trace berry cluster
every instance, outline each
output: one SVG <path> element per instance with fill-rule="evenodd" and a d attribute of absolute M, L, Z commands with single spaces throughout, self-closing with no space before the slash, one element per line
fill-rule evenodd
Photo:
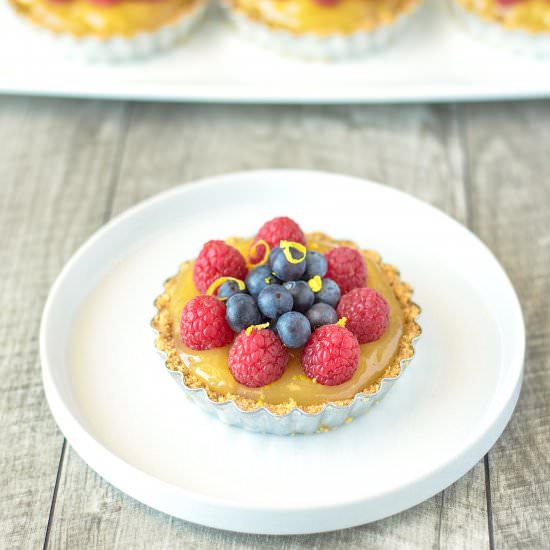
<path fill-rule="evenodd" d="M 182 312 L 180 331 L 183 342 L 192 349 L 203 350 L 224 346 L 233 342 L 229 355 L 229 368 L 238 383 L 257 388 L 273 382 L 283 374 L 289 360 L 288 349 L 303 348 L 302 365 L 307 376 L 324 385 L 337 385 L 349 380 L 357 368 L 361 344 L 381 338 L 389 319 L 389 305 L 378 292 L 366 287 L 367 273 L 365 262 L 357 250 L 344 246 L 335 248 L 324 254 L 306 248 L 304 235 L 297 223 L 286 216 L 267 221 L 259 231 L 250 250 L 250 260 L 255 263 L 249 271 L 241 253 L 223 241 L 210 241 L 205 244 L 195 262 L 193 276 L 196 287 L 202 294 L 189 301 Z"/>

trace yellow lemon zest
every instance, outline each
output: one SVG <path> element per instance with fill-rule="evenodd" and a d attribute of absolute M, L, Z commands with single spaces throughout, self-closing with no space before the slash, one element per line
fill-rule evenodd
<path fill-rule="evenodd" d="M 308 285 L 312 291 L 317 293 L 318 292 L 322 289 L 322 285 L 323 286 L 321 277 L 319 275 L 315 275 L 314 277 L 308 280 Z"/>
<path fill-rule="evenodd" d="M 305 260 L 307 251 L 306 247 L 300 243 L 296 242 L 282 240 L 280 242 L 280 246 L 284 253 L 285 257 L 289 263 L 294 264 L 300 263 Z M 291 247 L 295 249 L 302 254 L 302 257 L 296 259 L 292 256 L 291 251 Z"/>
<path fill-rule="evenodd" d="M 339 320 L 336 324 L 336 325 L 344 328 L 346 327 L 347 319 L 348 321 L 347 317 L 343 317 L 339 319 Z"/>
<path fill-rule="evenodd" d="M 251 267 L 256 267 L 262 265 L 266 263 L 269 257 L 270 251 L 270 246 L 265 240 L 261 239 L 252 244 L 249 249 L 248 254 L 248 262 Z M 257 250 L 258 246 L 264 246 L 264 250 L 265 250 L 263 258 L 258 262 L 254 263 L 251 258 L 254 256 Z"/>
<path fill-rule="evenodd" d="M 246 286 L 243 280 L 231 277 L 220 277 L 211 284 L 207 290 L 206 294 L 210 296 L 215 294 L 219 287 L 223 284 L 228 281 L 232 281 L 236 282 L 240 290 L 245 290 Z M 221 298 L 221 300 L 225 300 L 228 298 Z"/>
<path fill-rule="evenodd" d="M 269 323 L 263 323 L 265 324 L 256 325 L 252 325 L 248 327 L 245 331 L 246 335 L 248 335 L 249 336 L 252 332 L 254 330 L 260 330 L 265 329 L 269 327 Z"/>

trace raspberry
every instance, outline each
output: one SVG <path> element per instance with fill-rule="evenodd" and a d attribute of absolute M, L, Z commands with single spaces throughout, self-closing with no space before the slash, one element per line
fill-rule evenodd
<path fill-rule="evenodd" d="M 258 330 L 253 328 L 240 332 L 229 352 L 229 368 L 237 382 L 249 387 L 260 387 L 272 383 L 281 377 L 288 363 L 289 358 L 288 352 L 274 332 L 267 329 Z"/>
<path fill-rule="evenodd" d="M 335 281 L 340 288 L 342 295 L 357 287 L 362 287 L 366 285 L 367 277 L 367 270 L 366 265 L 359 251 L 349 247 L 342 246 L 333 249 L 326 253 L 325 257 L 328 263 L 328 269 L 326 277 Z"/>
<path fill-rule="evenodd" d="M 338 316 L 347 318 L 346 328 L 353 332 L 361 344 L 371 342 L 379 339 L 384 332 L 388 324 L 390 311 L 388 303 L 380 293 L 373 289 L 369 288 L 356 288 L 343 296 L 340 301 L 337 310 Z"/>
<path fill-rule="evenodd" d="M 356 337 L 347 329 L 335 323 L 334 325 L 325 325 L 315 330 L 304 348 L 302 358 L 302 364 L 305 374 L 310 378 L 314 378 L 319 384 L 330 386 L 338 385 L 351 379 L 358 365 L 360 350 Z"/>
<path fill-rule="evenodd" d="M 299 225 L 291 219 L 287 217 L 276 217 L 263 225 L 258 232 L 254 240 L 254 243 L 260 240 L 267 242 L 271 249 L 278 247 L 281 240 L 296 242 L 305 245 L 306 242 L 304 234 Z M 264 247 L 259 245 L 258 248 L 251 257 L 253 264 L 262 260 L 265 251 Z"/>
<path fill-rule="evenodd" d="M 226 308 L 224 303 L 212 296 L 207 296 L 201 295 L 193 298 L 184 307 L 180 321 L 180 333 L 183 343 L 190 348 L 196 350 L 205 350 L 224 346 L 229 344 L 235 335 L 227 323 L 225 316 Z"/>
<path fill-rule="evenodd" d="M 223 241 L 219 240 L 211 240 L 204 245 L 195 262 L 193 274 L 193 279 L 197 288 L 201 293 L 205 293 L 208 289 L 211 283 L 221 277 L 232 277 L 237 279 L 244 280 L 247 274 L 246 262 L 240 252 Z"/>

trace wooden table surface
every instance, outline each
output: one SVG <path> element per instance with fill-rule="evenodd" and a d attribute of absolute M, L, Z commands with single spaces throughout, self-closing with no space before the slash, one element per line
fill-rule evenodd
<path fill-rule="evenodd" d="M 347 549 L 361 548 L 550 549 L 550 102 L 462 105 L 304 107 L 175 105 L 0 97 L 0 494 L 0 548 L 101 549 L 123 548 L 166 549 L 316 548 Z M 95 474 L 73 451 L 58 430 L 46 404 L 41 383 L 38 338 L 41 311 L 50 285 L 68 258 L 86 238 L 110 218 L 143 199 L 176 184 L 223 172 L 266 167 L 290 167 L 324 169 L 378 180 L 429 201 L 468 226 L 493 250 L 508 272 L 518 292 L 527 323 L 527 351 L 525 380 L 517 411 L 497 444 L 476 467 L 451 487 L 407 512 L 366 526 L 322 535 L 283 537 L 250 536 L 212 530 L 163 515 L 127 497 Z"/>

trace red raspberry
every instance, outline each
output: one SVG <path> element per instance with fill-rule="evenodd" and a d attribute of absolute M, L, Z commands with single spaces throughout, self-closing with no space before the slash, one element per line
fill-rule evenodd
<path fill-rule="evenodd" d="M 305 236 L 299 225 L 294 221 L 287 217 L 276 217 L 263 225 L 258 232 L 254 240 L 254 243 L 260 240 L 267 242 L 271 249 L 278 247 L 281 240 L 284 240 L 306 244 Z M 265 246 L 259 246 L 251 258 L 252 262 L 258 262 L 263 258 L 265 251 Z"/>
<path fill-rule="evenodd" d="M 229 344 L 234 337 L 234 333 L 227 323 L 225 316 L 226 308 L 224 303 L 212 296 L 201 295 L 193 298 L 184 307 L 180 321 L 180 333 L 183 343 L 190 348 L 196 350 L 205 350 L 224 346 Z"/>
<path fill-rule="evenodd" d="M 367 270 L 365 262 L 358 250 L 349 247 L 341 246 L 333 249 L 325 254 L 328 265 L 328 269 L 326 277 L 335 281 L 340 288 L 342 295 L 355 288 L 365 286 L 367 281 Z"/>
<path fill-rule="evenodd" d="M 304 371 L 307 376 L 316 380 L 319 384 L 330 386 L 338 385 L 351 379 L 358 365 L 360 351 L 359 344 L 355 336 L 347 329 L 338 325 L 324 325 L 314 331 L 303 351 L 302 364 Z"/>
<path fill-rule="evenodd" d="M 286 368 L 289 358 L 287 350 L 273 331 L 266 329 L 247 329 L 239 334 L 229 352 L 229 368 L 237 382 L 249 387 L 260 387 L 272 383 L 281 377 Z"/>
<path fill-rule="evenodd" d="M 219 240 L 211 240 L 204 245 L 195 262 L 193 274 L 193 279 L 197 288 L 201 293 L 205 293 L 213 282 L 221 277 L 233 277 L 237 279 L 244 280 L 248 272 L 245 260 L 240 252 L 223 241 Z"/>
<path fill-rule="evenodd" d="M 347 318 L 346 328 L 353 332 L 361 344 L 371 342 L 379 339 L 385 331 L 389 320 L 390 310 L 388 303 L 380 293 L 373 289 L 369 288 L 356 288 L 343 296 L 340 301 L 337 307 L 338 316 Z"/>

